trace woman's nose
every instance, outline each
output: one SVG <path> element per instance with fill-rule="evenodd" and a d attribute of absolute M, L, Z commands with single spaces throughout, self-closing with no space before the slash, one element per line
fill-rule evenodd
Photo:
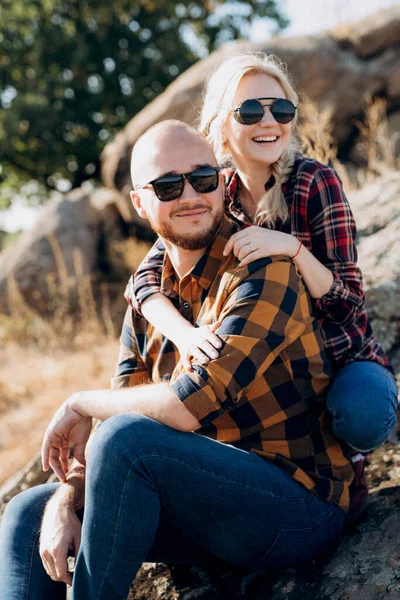
<path fill-rule="evenodd" d="M 271 112 L 270 107 L 271 106 L 265 105 L 264 108 L 264 113 L 260 123 L 263 125 L 275 124 L 277 123 Z"/>

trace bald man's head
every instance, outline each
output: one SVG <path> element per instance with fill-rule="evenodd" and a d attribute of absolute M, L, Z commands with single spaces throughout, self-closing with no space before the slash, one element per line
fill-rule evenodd
<path fill-rule="evenodd" d="M 144 183 L 161 175 L 164 173 L 158 173 L 154 174 L 154 165 L 157 164 L 160 156 L 164 157 L 183 148 L 187 148 L 189 145 L 198 147 L 199 153 L 205 157 L 202 162 L 216 166 L 217 162 L 212 148 L 202 135 L 197 132 L 194 128 L 183 122 L 176 120 L 166 120 L 156 124 L 139 137 L 133 149 L 131 159 L 131 176 L 133 185 Z"/>
<path fill-rule="evenodd" d="M 131 172 L 134 188 L 131 193 L 131 199 L 140 217 L 148 219 L 152 227 L 164 240 L 183 250 L 197 250 L 206 248 L 213 239 L 222 222 L 224 207 L 224 188 L 222 175 L 218 173 L 216 158 L 210 145 L 196 130 L 182 122 L 169 120 L 155 125 L 139 138 L 132 152 Z M 154 182 L 161 178 L 164 191 L 169 186 L 172 192 L 172 199 L 160 197 L 156 192 L 161 182 Z"/>

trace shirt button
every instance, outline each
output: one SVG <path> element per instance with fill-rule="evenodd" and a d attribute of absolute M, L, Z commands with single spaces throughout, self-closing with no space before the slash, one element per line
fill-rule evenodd
<path fill-rule="evenodd" d="M 191 306 L 190 305 L 188 302 L 184 302 L 183 305 L 184 308 L 187 309 Z"/>

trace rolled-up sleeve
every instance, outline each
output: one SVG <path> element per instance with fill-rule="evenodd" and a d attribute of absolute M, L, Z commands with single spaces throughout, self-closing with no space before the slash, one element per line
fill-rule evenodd
<path fill-rule="evenodd" d="M 273 260 L 268 258 L 259 260 L 233 273 L 225 287 L 227 291 L 225 299 L 217 309 L 217 318 L 223 322 L 217 332 L 223 343 L 219 357 L 209 362 L 206 367 L 195 365 L 192 372 L 181 374 L 171 383 L 171 387 L 185 406 L 198 420 L 205 427 L 224 412 L 228 412 L 238 404 L 256 379 L 267 370 L 284 348 L 290 344 L 303 333 L 305 327 L 299 294 L 299 276 L 293 263 L 288 260 Z"/>

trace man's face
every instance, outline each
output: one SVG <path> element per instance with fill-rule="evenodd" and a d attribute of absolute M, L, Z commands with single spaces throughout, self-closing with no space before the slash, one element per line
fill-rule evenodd
<path fill-rule="evenodd" d="M 134 193 L 132 198 L 139 213 L 143 218 L 148 218 L 153 229 L 156 233 L 176 246 L 186 250 L 199 250 L 207 247 L 213 239 L 221 224 L 224 210 L 224 189 L 222 176 L 219 176 L 219 184 L 216 190 L 209 193 L 197 193 L 189 181 L 185 179 L 183 192 L 181 196 L 175 200 L 163 202 L 158 199 L 151 185 Z M 152 180 L 168 174 L 180 174 L 190 172 L 202 166 L 216 166 L 216 161 L 213 153 L 207 142 L 196 135 L 185 132 L 171 133 L 153 141 L 145 151 L 146 156 L 141 156 L 141 166 L 135 185 L 145 184 Z"/>

